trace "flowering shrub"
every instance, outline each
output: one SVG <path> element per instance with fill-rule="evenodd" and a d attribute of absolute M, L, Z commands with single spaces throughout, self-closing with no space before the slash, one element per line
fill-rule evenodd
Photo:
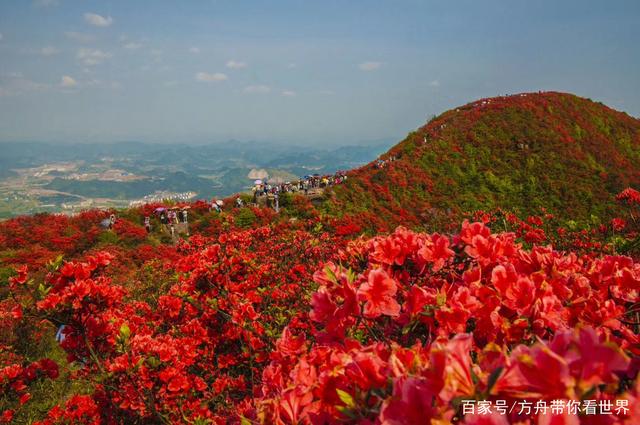
<path fill-rule="evenodd" d="M 312 272 L 322 261 L 337 260 L 336 252 L 345 242 L 326 233 L 304 230 L 309 223 L 276 223 L 269 226 L 244 230 L 232 228 L 215 236 L 195 235 L 173 247 L 138 245 L 148 258 L 144 262 L 137 252 L 124 257 L 122 250 L 127 247 L 103 246 L 109 251 L 94 251 L 72 261 L 58 260 L 49 264 L 45 274 L 22 267 L 9 280 L 13 300 L 2 305 L 2 313 L 27 326 L 39 321 L 54 324 L 69 361 L 78 368 L 73 377 L 91 383 L 92 395 L 72 398 L 58 406 L 44 423 L 109 423 L 114 420 L 127 422 L 174 423 L 182 420 L 226 422 L 240 413 L 251 416 L 253 394 L 277 337 L 287 323 L 299 329 L 305 329 L 306 294 L 311 292 Z M 156 272 L 152 276 L 168 281 L 155 282 L 156 291 L 143 290 L 129 282 L 120 282 L 122 276 L 136 277 L 122 266 L 148 268 L 173 270 L 172 274 Z M 17 358 L 0 359 L 0 365 L 19 370 L 24 361 Z M 16 386 L 12 400 L 22 397 L 28 390 L 10 381 L 6 384 Z M 8 332 L 5 341 L 11 343 Z M 7 418 L 14 413 L 9 408 Z M 255 216 L 264 220 L 262 213 Z"/>
<path fill-rule="evenodd" d="M 123 219 L 118 219 L 113 227 L 114 232 L 118 235 L 119 238 L 125 241 L 130 244 L 132 243 L 141 242 L 146 239 L 147 233 L 143 226 L 136 225 L 127 220 Z"/>
<path fill-rule="evenodd" d="M 524 251 L 515 241 L 515 234 L 492 234 L 484 224 L 464 222 L 461 232 L 452 238 L 436 234 L 419 234 L 400 228 L 388 237 L 377 237 L 365 243 L 356 242 L 341 260 L 351 268 L 330 263 L 313 277 L 320 287 L 312 297 L 310 316 L 315 325 L 310 335 L 283 332 L 269 366 L 264 370 L 259 419 L 264 423 L 357 423 L 410 424 L 456 421 L 467 423 L 511 423 L 521 421 L 569 423 L 572 418 L 518 412 L 503 416 L 463 415 L 462 400 L 514 401 L 519 399 L 568 401 L 634 399 L 640 341 L 633 322 L 626 320 L 638 301 L 640 286 L 640 265 L 625 257 L 579 258 L 573 254 L 563 255 L 546 246 Z M 630 415 L 630 409 L 620 409 L 614 423 L 635 423 L 640 417 Z"/>
<path fill-rule="evenodd" d="M 0 354 L 1 420 L 15 421 L 29 408 L 34 387 L 59 377 L 62 364 L 44 356 L 29 359 L 17 351 L 16 331 L 25 328 L 33 342 L 55 330 L 74 372 L 64 378 L 89 383 L 84 393 L 71 393 L 49 412 L 40 424 L 85 423 L 309 423 L 415 424 L 420 423 L 572 423 L 579 417 L 558 409 L 557 402 L 568 406 L 612 406 L 607 423 L 637 423 L 639 337 L 637 312 L 640 268 L 631 258 L 613 254 L 613 247 L 594 245 L 603 233 L 597 228 L 591 245 L 574 246 L 579 253 L 557 251 L 541 244 L 563 239 L 552 227 L 553 217 L 548 215 L 521 220 L 509 215 L 478 213 L 479 222 L 465 221 L 456 234 L 420 233 L 398 227 L 391 235 L 349 240 L 340 235 L 356 232 L 353 220 L 325 222 L 335 233 L 324 232 L 321 220 L 272 221 L 270 225 L 245 229 L 235 227 L 233 216 L 223 217 L 227 227 L 202 227 L 216 233 L 196 234 L 172 247 L 139 243 L 134 254 L 127 246 L 105 246 L 69 261 L 59 258 L 45 266 L 17 267 L 8 279 L 7 294 L 0 303 L 3 350 Z M 497 227 L 502 221 L 516 231 L 494 233 L 485 222 Z M 157 279 L 152 287 L 138 287 L 148 278 Z M 543 405 L 556 407 L 545 414 Z M 538 409 L 525 409 L 532 402 Z"/>

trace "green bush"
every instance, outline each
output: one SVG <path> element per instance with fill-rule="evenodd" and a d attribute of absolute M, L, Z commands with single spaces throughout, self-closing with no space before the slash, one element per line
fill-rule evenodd
<path fill-rule="evenodd" d="M 252 209 L 245 207 L 239 211 L 236 217 L 236 224 L 240 227 L 247 228 L 252 226 L 256 220 L 256 216 Z"/>
<path fill-rule="evenodd" d="M 119 240 L 119 239 L 116 233 L 111 230 L 109 230 L 102 232 L 98 237 L 98 242 L 102 244 L 118 244 Z"/>

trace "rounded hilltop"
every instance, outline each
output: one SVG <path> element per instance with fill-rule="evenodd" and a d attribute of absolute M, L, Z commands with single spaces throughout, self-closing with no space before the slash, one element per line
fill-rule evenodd
<path fill-rule="evenodd" d="M 443 113 L 409 135 L 377 160 L 352 172 L 352 177 L 345 186 L 333 188 L 325 208 L 332 213 L 358 216 L 374 229 L 388 229 L 400 223 L 437 227 L 458 213 L 499 208 L 525 214 L 536 214 L 543 208 L 566 220 L 597 222 L 609 218 L 616 211 L 615 195 L 627 186 L 637 186 L 640 182 L 640 120 L 594 101 L 570 94 L 555 92 L 540 92 L 481 99 Z"/>

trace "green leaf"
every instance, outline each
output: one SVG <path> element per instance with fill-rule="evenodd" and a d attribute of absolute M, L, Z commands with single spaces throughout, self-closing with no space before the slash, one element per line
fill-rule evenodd
<path fill-rule="evenodd" d="M 42 298 L 46 296 L 51 289 L 52 288 L 44 285 L 45 284 L 40 283 L 38 286 L 38 294 L 40 298 Z"/>
<path fill-rule="evenodd" d="M 499 366 L 501 367 L 496 368 L 490 375 L 488 379 L 487 386 L 487 394 L 490 394 L 491 391 L 501 374 L 503 370 L 503 366 Z"/>
<path fill-rule="evenodd" d="M 357 277 L 356 273 L 353 270 L 349 269 L 347 271 L 347 278 L 349 283 L 354 283 Z"/>
<path fill-rule="evenodd" d="M 353 408 L 355 407 L 355 403 L 353 397 L 348 393 L 342 390 L 338 389 L 336 389 L 336 391 L 341 401 L 349 408 Z"/>
<path fill-rule="evenodd" d="M 64 256 L 61 254 L 57 256 L 55 260 L 50 260 L 47 264 L 47 268 L 51 271 L 56 271 L 59 269 L 63 262 Z"/>
<path fill-rule="evenodd" d="M 152 368 L 154 368 L 158 367 L 161 363 L 161 361 L 155 356 L 151 356 L 146 359 L 146 363 Z"/>
<path fill-rule="evenodd" d="M 324 269 L 325 274 L 331 281 L 335 283 L 337 282 L 337 278 L 336 276 L 329 266 L 326 266 Z"/>
<path fill-rule="evenodd" d="M 123 324 L 122 324 L 119 331 L 121 339 L 125 341 L 129 339 L 131 333 L 130 330 L 129 326 L 125 323 Z"/>
<path fill-rule="evenodd" d="M 252 425 L 252 424 L 250 420 L 243 416 L 241 416 L 241 425 Z"/>
<path fill-rule="evenodd" d="M 337 410 L 342 414 L 348 418 L 354 420 L 358 418 L 358 413 L 350 409 L 345 406 L 336 406 L 336 410 Z"/>

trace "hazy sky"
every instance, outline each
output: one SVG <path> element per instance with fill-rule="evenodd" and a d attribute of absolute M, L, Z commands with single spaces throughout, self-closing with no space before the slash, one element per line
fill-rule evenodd
<path fill-rule="evenodd" d="M 285 0 L 147 0 L 0 0 L 0 141 L 40 140 L 81 142 L 134 140 L 168 142 L 222 141 L 231 139 L 304 143 L 351 143 L 376 139 L 399 139 L 434 114 L 478 98 L 525 91 L 550 90 L 566 91 L 599 100 L 638 117 L 640 113 L 640 1 L 482 0 L 429 1 Z"/>

